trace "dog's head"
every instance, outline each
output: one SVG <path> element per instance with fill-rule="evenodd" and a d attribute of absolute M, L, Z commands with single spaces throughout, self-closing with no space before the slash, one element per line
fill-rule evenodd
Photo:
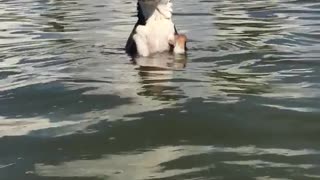
<path fill-rule="evenodd" d="M 175 34 L 174 40 L 170 42 L 169 42 L 172 46 L 173 44 L 173 52 L 177 54 L 182 54 L 186 53 L 187 47 L 186 48 L 187 40 L 188 40 L 186 35 L 182 34 L 177 34 L 176 36 Z"/>

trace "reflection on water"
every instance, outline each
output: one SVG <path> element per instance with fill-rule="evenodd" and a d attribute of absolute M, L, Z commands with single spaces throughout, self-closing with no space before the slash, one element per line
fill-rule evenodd
<path fill-rule="evenodd" d="M 174 100 L 178 100 L 185 97 L 183 94 L 183 90 L 176 86 L 173 80 L 179 81 L 179 79 L 175 76 L 175 72 L 179 70 L 183 70 L 186 66 L 187 62 L 187 55 L 173 55 L 165 53 L 163 54 L 159 54 L 152 57 L 145 58 L 143 57 L 134 59 L 135 64 L 138 66 L 139 74 L 141 78 L 141 82 L 143 91 L 138 93 L 138 95 L 143 96 L 147 96 L 153 97 L 153 99 L 168 101 Z M 185 80 L 180 80 L 182 82 Z"/>
<path fill-rule="evenodd" d="M 256 179 L 320 179 L 320 147 L 319 138 L 320 97 L 319 84 L 320 68 L 319 64 L 320 54 L 320 3 L 316 1 L 294 0 L 234 0 L 188 1 L 174 0 L 175 12 L 174 19 L 179 32 L 186 33 L 189 39 L 187 56 L 176 56 L 166 53 L 147 58 L 138 58 L 133 60 L 124 53 L 123 47 L 135 22 L 136 1 L 110 0 L 106 1 L 92 0 L 0 0 L 0 179 L 10 180 L 21 179 L 82 179 L 86 180 L 115 179 Z"/>

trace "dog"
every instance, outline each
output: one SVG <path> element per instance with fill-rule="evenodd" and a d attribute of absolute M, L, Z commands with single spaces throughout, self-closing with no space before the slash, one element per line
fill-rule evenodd
<path fill-rule="evenodd" d="M 128 39 L 126 46 L 126 52 L 130 55 L 134 56 L 137 55 L 144 56 L 148 56 L 154 53 L 168 51 L 172 51 L 178 53 L 184 53 L 186 49 L 185 45 L 187 39 L 185 35 L 179 35 L 172 20 L 172 4 L 170 0 L 138 0 L 137 6 L 138 14 L 138 20 L 131 34 Z"/>

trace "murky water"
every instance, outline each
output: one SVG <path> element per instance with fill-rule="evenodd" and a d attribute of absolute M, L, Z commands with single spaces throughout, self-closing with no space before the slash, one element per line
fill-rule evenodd
<path fill-rule="evenodd" d="M 184 179 L 254 179 L 258 180 L 275 179 L 320 179 L 320 2 L 313 0 L 189 0 L 174 0 L 175 11 L 174 20 L 179 31 L 187 34 L 190 39 L 188 57 L 179 57 L 163 54 L 150 58 L 133 61 L 124 52 L 123 48 L 135 22 L 136 1 L 118 0 L 0 0 L 0 180 L 7 180 L 75 180 L 96 180 L 100 179 L 123 180 L 162 179 L 171 180 Z"/>

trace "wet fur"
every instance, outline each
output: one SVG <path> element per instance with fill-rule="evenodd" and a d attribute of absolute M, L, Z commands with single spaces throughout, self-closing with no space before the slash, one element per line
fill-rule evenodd
<path fill-rule="evenodd" d="M 138 20 L 135 25 L 127 41 L 125 49 L 128 54 L 132 56 L 136 56 L 138 54 L 138 50 L 137 45 L 134 39 L 134 35 L 136 34 L 138 26 L 145 26 L 147 23 L 147 21 L 143 14 L 140 6 L 138 1 L 137 6 L 138 15 L 137 13 L 138 19 Z M 175 27 L 173 23 L 174 33 L 174 34 L 178 34 L 176 27 Z M 171 49 L 173 49 L 172 45 L 170 48 Z"/>

